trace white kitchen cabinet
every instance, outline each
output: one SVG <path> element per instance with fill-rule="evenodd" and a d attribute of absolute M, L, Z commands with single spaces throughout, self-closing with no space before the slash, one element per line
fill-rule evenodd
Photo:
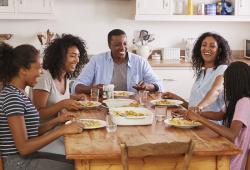
<path fill-rule="evenodd" d="M 14 12 L 14 0 L 2 0 L 0 3 L 0 12 L 6 12 L 4 13 Z"/>
<path fill-rule="evenodd" d="M 185 11 L 183 15 L 173 15 L 174 7 L 175 0 L 136 0 L 136 11 L 135 20 L 144 21 L 206 21 L 214 21 L 219 22 L 223 21 L 230 22 L 250 22 L 250 0 L 235 0 L 229 1 L 233 3 L 234 9 L 235 10 L 234 15 L 214 15 L 216 16 L 208 15 L 187 15 L 185 14 L 187 10 L 187 9 L 182 11 Z M 197 4 L 201 2 L 197 0 L 193 0 L 194 4 L 193 8 L 196 13 Z M 183 8 L 187 8 L 187 0 L 184 0 L 184 3 Z"/>
<path fill-rule="evenodd" d="M 182 97 L 187 100 L 188 100 L 190 95 L 191 89 L 195 79 L 194 78 L 194 73 L 191 67 L 153 67 L 153 69 L 157 76 L 162 80 L 164 88 L 164 91 L 167 91 L 172 92 Z"/>
<path fill-rule="evenodd" d="M 136 11 L 137 9 L 137 14 L 146 15 L 150 15 L 164 14 L 169 15 L 170 13 L 171 8 L 170 5 L 170 0 L 141 0 L 137 0 L 137 4 Z"/>
<path fill-rule="evenodd" d="M 250 0 L 238 0 L 236 3 L 237 15 L 243 16 L 248 15 L 249 17 L 250 13 Z"/>
<path fill-rule="evenodd" d="M 7 1 L 7 6 L 0 6 L 0 19 L 53 19 L 54 17 L 54 0 L 5 0 L 3 1 Z"/>

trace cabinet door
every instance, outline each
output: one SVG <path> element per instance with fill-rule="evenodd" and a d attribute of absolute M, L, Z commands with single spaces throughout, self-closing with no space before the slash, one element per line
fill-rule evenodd
<path fill-rule="evenodd" d="M 21 13 L 52 13 L 53 11 L 53 1 L 51 0 L 18 0 L 17 6 L 18 8 L 18 12 Z"/>
<path fill-rule="evenodd" d="M 137 0 L 137 14 L 168 14 L 169 16 L 170 12 L 170 0 Z"/>
<path fill-rule="evenodd" d="M 166 91 L 172 92 L 182 97 L 187 100 L 189 99 L 190 94 L 192 86 L 194 82 L 194 73 L 192 69 L 188 67 L 178 68 L 172 67 L 174 68 L 164 68 L 158 67 L 160 68 L 154 67 L 153 69 L 156 74 L 161 79 L 163 83 L 164 89 Z"/>
<path fill-rule="evenodd" d="M 238 4 L 238 15 L 250 15 L 250 0 L 240 0 L 236 1 Z"/>
<path fill-rule="evenodd" d="M 0 0 L 0 13 L 5 13 L 14 12 L 14 0 Z"/>

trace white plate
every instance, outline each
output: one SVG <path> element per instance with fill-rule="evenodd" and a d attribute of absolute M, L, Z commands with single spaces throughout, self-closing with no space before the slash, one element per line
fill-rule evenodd
<path fill-rule="evenodd" d="M 168 118 L 170 119 L 165 119 L 164 122 L 165 124 L 180 128 L 184 128 L 185 129 L 197 127 L 203 125 L 199 122 L 194 122 L 186 120 L 185 120 L 182 118 Z M 186 124 L 187 121 L 191 123 Z"/>
<path fill-rule="evenodd" d="M 97 107 L 101 105 L 101 103 L 96 101 L 78 101 L 82 106 L 86 108 L 90 108 Z"/>
<path fill-rule="evenodd" d="M 78 119 L 77 122 L 83 123 L 85 125 L 84 129 L 94 129 L 101 128 L 106 126 L 106 122 L 102 120 L 96 119 Z M 68 121 L 64 124 L 68 124 L 72 122 L 73 121 Z M 92 123 L 96 124 L 92 126 L 91 123 Z"/>
<path fill-rule="evenodd" d="M 153 114 L 149 109 L 140 107 L 122 107 L 118 108 L 112 108 L 108 111 L 110 111 L 110 115 L 112 116 L 112 120 L 118 125 L 148 125 L 152 124 L 153 120 Z M 126 111 L 132 111 L 136 113 L 142 114 L 144 115 L 132 116 L 128 116 L 126 115 Z"/>
<path fill-rule="evenodd" d="M 149 102 L 154 105 L 167 106 L 178 106 L 184 103 L 183 102 L 183 101 L 171 99 L 160 99 L 156 100 L 153 100 Z"/>
<path fill-rule="evenodd" d="M 104 100 L 103 103 L 105 103 L 109 108 L 122 107 L 133 107 L 140 106 L 137 101 L 130 99 L 106 99 L 108 100 Z"/>
<path fill-rule="evenodd" d="M 114 96 L 117 97 L 127 97 L 131 96 L 135 94 L 134 92 L 124 91 L 114 91 Z"/>

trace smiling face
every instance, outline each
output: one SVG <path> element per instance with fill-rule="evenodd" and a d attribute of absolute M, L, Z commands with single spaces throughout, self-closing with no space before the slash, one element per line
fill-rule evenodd
<path fill-rule="evenodd" d="M 80 53 L 77 47 L 75 46 L 70 47 L 68 48 L 65 60 L 64 67 L 66 73 L 73 73 L 75 71 L 76 67 L 79 62 L 79 59 Z"/>
<path fill-rule="evenodd" d="M 109 47 L 111 50 L 112 56 L 116 58 L 124 58 L 126 57 L 127 47 L 127 39 L 126 35 L 113 35 L 111 38 L 110 45 L 109 43 Z"/>
<path fill-rule="evenodd" d="M 42 72 L 42 59 L 39 54 L 36 58 L 36 61 L 33 63 L 31 63 L 29 69 L 22 69 L 24 70 L 24 74 L 25 84 L 28 86 L 32 87 L 37 83 L 37 79 L 40 75 Z"/>
<path fill-rule="evenodd" d="M 214 63 L 216 59 L 218 51 L 218 46 L 217 42 L 213 37 L 209 36 L 210 37 L 206 37 L 202 42 L 201 47 L 201 54 L 204 61 L 204 64 L 207 65 L 207 64 L 214 65 Z"/>

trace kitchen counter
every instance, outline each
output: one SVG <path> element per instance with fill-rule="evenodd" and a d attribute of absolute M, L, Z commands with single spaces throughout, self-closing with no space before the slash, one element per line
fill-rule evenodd
<path fill-rule="evenodd" d="M 148 60 L 150 65 L 153 67 L 192 67 L 192 64 L 189 62 L 187 62 L 183 60 L 152 60 L 150 59 Z"/>
<path fill-rule="evenodd" d="M 151 66 L 154 67 L 192 67 L 192 64 L 189 62 L 184 61 L 183 59 L 179 60 L 153 60 L 149 59 L 148 61 Z M 250 64 L 250 59 L 247 59 L 243 57 L 237 57 L 233 58 L 233 61 L 241 61 L 247 63 L 249 66 Z"/>

